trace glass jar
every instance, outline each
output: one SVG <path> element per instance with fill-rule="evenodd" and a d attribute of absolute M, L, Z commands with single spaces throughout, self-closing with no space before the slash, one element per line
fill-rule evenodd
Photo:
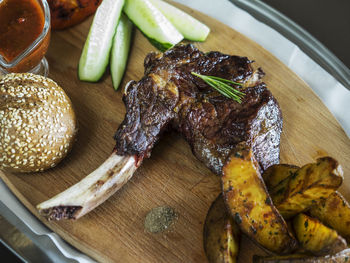
<path fill-rule="evenodd" d="M 48 48 L 50 39 L 50 11 L 49 6 L 46 0 L 26 0 L 26 4 L 24 4 L 23 0 L 0 0 L 0 13 L 2 12 L 0 19 L 0 32 L 2 35 L 2 42 L 0 37 L 0 75 L 3 75 L 14 72 L 18 73 L 23 72 L 29 72 L 46 76 L 48 75 L 49 68 L 46 58 L 44 57 Z M 35 28 L 36 23 L 30 23 L 29 20 L 34 18 L 36 22 L 41 20 L 42 29 L 38 28 Z M 25 44 L 23 40 L 31 41 L 24 47 L 21 46 Z M 36 33 L 35 39 L 32 39 Z M 22 3 L 15 3 L 19 1 Z"/>

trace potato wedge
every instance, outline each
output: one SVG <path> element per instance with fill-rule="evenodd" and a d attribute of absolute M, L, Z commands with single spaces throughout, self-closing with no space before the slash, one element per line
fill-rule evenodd
<path fill-rule="evenodd" d="M 324 225 L 318 220 L 314 218 L 308 216 L 304 214 L 300 214 L 295 217 L 293 221 L 293 225 L 295 233 L 300 245 L 306 250 L 316 255 L 323 255 L 334 254 L 343 250 L 347 248 L 347 244 L 345 240 L 334 230 Z"/>
<path fill-rule="evenodd" d="M 341 167 L 336 160 L 330 157 L 318 158 L 316 163 L 308 164 L 302 167 L 291 176 L 288 177 L 282 181 L 269 192 L 276 207 L 283 217 L 287 219 L 309 208 L 323 198 L 326 198 L 334 192 L 341 184 L 343 180 L 343 172 Z"/>
<path fill-rule="evenodd" d="M 208 259 L 209 263 L 233 263 L 237 262 L 237 257 L 239 249 L 240 232 L 238 226 L 236 225 L 228 214 L 221 193 L 212 204 L 207 214 L 204 226 L 203 237 L 203 243 L 205 252 Z"/>
<path fill-rule="evenodd" d="M 269 257 L 255 256 L 253 258 L 253 263 L 346 263 L 350 262 L 350 249 L 346 249 L 334 255 L 329 255 L 321 257 L 312 257 L 301 255 L 296 255 L 276 256 L 267 256 Z"/>
<path fill-rule="evenodd" d="M 319 219 L 323 223 L 328 226 L 334 229 L 350 243 L 350 205 L 340 193 L 336 191 L 327 198 L 328 199 L 321 200 L 316 204 L 312 206 L 312 207 L 309 211 L 310 215 Z"/>
<path fill-rule="evenodd" d="M 258 164 L 251 151 L 244 146 L 239 146 L 233 153 L 223 168 L 222 185 L 224 199 L 229 212 L 242 231 L 263 247 L 271 251 L 278 253 L 287 253 L 293 250 L 296 246 L 296 240 L 288 230 L 286 223 L 274 206 L 267 191 L 260 173 Z"/>
<path fill-rule="evenodd" d="M 269 190 L 274 188 L 276 186 L 282 181 L 288 177 L 293 175 L 299 168 L 298 166 L 286 164 L 275 164 L 277 165 L 273 165 L 266 169 L 262 175 L 263 178 L 266 185 L 266 186 Z"/>

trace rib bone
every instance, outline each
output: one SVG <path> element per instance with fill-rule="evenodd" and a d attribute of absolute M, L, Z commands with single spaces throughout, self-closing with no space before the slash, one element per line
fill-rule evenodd
<path fill-rule="evenodd" d="M 282 126 L 282 115 L 277 102 L 266 86 L 261 80 L 264 74 L 261 69 L 254 70 L 251 65 L 252 61 L 245 57 L 231 56 L 216 52 L 203 53 L 191 45 L 179 45 L 162 54 L 150 53 L 144 61 L 145 69 L 145 76 L 139 81 L 133 81 L 128 83 L 124 91 L 123 100 L 126 107 L 126 114 L 114 137 L 116 141 L 115 152 L 103 165 L 81 182 L 53 198 L 39 205 L 38 209 L 50 219 L 78 218 L 85 214 L 104 201 L 126 183 L 143 159 L 149 157 L 154 146 L 165 131 L 174 129 L 181 133 L 189 143 L 195 156 L 215 173 L 221 175 L 222 167 L 232 151 L 239 142 L 246 142 L 251 146 L 259 164 L 264 169 L 279 162 L 279 145 Z M 242 85 L 241 89 L 246 94 L 241 104 L 220 95 L 208 85 L 201 80 L 193 76 L 191 72 L 221 77 L 233 81 L 239 81 Z"/>
<path fill-rule="evenodd" d="M 50 220 L 71 219 L 78 219 L 102 203 L 122 187 L 130 179 L 137 168 L 136 160 L 135 156 L 120 156 L 113 152 L 111 156 L 98 168 L 83 179 L 63 192 L 44 202 L 37 205 L 38 211 Z"/>

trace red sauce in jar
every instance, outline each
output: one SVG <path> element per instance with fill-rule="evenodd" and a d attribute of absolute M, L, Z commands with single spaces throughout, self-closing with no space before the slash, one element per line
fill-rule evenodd
<path fill-rule="evenodd" d="M 43 30 L 45 22 L 45 15 L 40 3 L 38 0 L 3 0 L 0 4 L 0 53 L 6 61 L 10 62 L 11 61 L 26 49 L 39 37 Z M 44 55 L 47 49 L 49 40 L 49 34 L 47 34 L 46 39 L 44 39 L 35 51 L 17 65 L 14 69 L 10 69 L 10 71 L 22 72 L 29 70 L 37 65 Z"/>

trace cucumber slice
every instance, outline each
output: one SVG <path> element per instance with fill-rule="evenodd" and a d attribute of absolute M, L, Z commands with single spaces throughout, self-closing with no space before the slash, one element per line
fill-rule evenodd
<path fill-rule="evenodd" d="M 98 8 L 95 15 L 86 41 L 83 50 L 79 63 L 78 74 L 80 80 L 94 82 L 98 81 L 102 76 L 108 64 L 110 51 L 112 46 L 112 42 L 120 16 L 125 0 L 103 0 L 101 4 Z"/>
<path fill-rule="evenodd" d="M 178 31 L 164 15 L 148 0 L 126 0 L 124 8 L 124 11 L 132 22 L 135 24 L 150 41 L 152 44 L 162 51 L 166 50 L 171 47 L 180 42 L 183 38 L 182 34 Z"/>
<path fill-rule="evenodd" d="M 112 80 L 114 89 L 117 90 L 121 81 L 126 67 L 130 46 L 132 31 L 132 24 L 130 20 L 123 14 L 122 14 L 118 25 L 116 31 L 113 42 L 112 50 L 111 55 L 111 62 L 110 64 Z"/>
<path fill-rule="evenodd" d="M 194 18 L 181 10 L 161 0 L 150 0 L 151 2 L 176 28 L 186 39 L 194 41 L 205 41 L 210 31 L 209 27 Z"/>

